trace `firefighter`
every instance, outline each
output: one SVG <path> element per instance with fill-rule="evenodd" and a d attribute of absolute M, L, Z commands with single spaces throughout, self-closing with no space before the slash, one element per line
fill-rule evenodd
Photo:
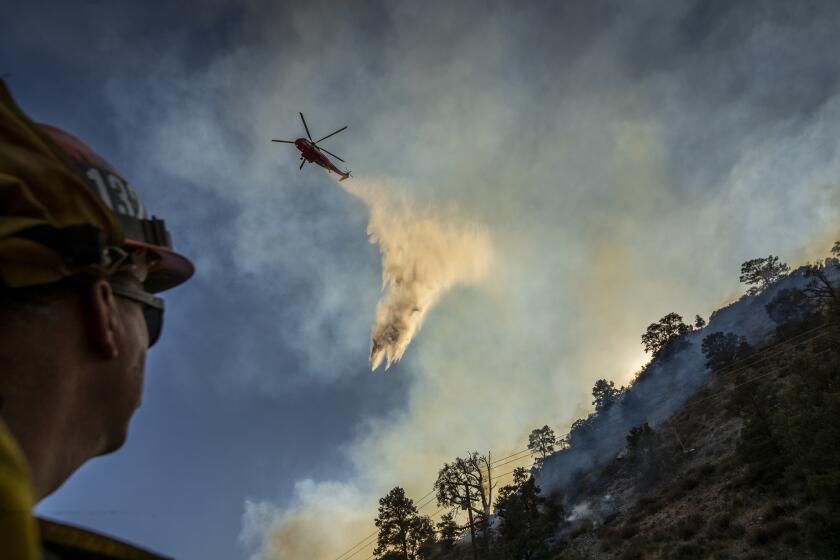
<path fill-rule="evenodd" d="M 32 122 L 18 107 L 0 80 L 0 558 L 14 560 L 76 558 L 162 558 L 158 555 L 89 531 L 32 517 L 35 503 L 52 493 L 87 460 L 117 450 L 124 443 L 132 414 L 139 405 L 147 350 L 159 337 L 162 326 L 164 303 L 156 294 L 186 281 L 194 273 L 192 262 L 174 251 L 164 222 L 150 215 L 133 189 L 117 171 L 80 140 L 57 128 Z"/>

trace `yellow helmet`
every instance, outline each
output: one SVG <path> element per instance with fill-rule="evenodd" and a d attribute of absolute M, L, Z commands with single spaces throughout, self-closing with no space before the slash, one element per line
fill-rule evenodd
<path fill-rule="evenodd" d="M 160 292 L 186 281 L 195 271 L 189 259 L 173 250 L 171 239 L 163 220 L 149 215 L 136 193 L 111 165 L 79 139 L 64 131 L 49 125 L 33 123 L 16 105 L 5 85 L 0 80 L 0 283 L 9 288 L 31 286 L 55 282 L 90 267 L 108 267 L 111 257 L 109 249 L 145 250 L 152 255 L 152 263 L 144 288 L 150 292 Z"/>

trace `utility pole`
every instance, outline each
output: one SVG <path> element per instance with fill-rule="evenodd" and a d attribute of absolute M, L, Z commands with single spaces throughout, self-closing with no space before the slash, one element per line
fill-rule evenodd
<path fill-rule="evenodd" d="M 466 507 L 468 514 L 471 536 L 471 545 L 473 552 L 474 560 L 478 560 L 474 522 L 471 499 L 470 494 L 469 483 L 468 481 L 464 484 L 466 495 Z"/>
<path fill-rule="evenodd" d="M 491 527 L 490 510 L 492 506 L 492 490 L 493 488 L 492 483 L 491 466 L 492 462 L 491 459 L 491 451 L 488 449 L 487 464 L 488 496 L 487 503 L 485 510 L 485 544 L 488 557 L 490 556 Z"/>
<path fill-rule="evenodd" d="M 491 451 L 488 451 L 487 467 L 488 485 L 488 502 L 492 508 L 492 490 L 493 488 L 492 483 L 491 466 L 492 462 L 491 457 Z"/>

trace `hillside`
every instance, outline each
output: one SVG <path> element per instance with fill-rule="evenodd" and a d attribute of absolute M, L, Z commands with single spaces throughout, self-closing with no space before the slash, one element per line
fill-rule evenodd
<path fill-rule="evenodd" d="M 835 326 L 823 325 L 764 348 L 748 358 L 712 374 L 695 395 L 667 419 L 603 467 L 579 477 L 564 501 L 571 505 L 570 522 L 555 543 L 556 558 L 578 559 L 591 558 L 829 558 L 837 550 L 836 519 L 831 519 L 820 495 L 820 489 L 835 488 L 838 464 L 833 463 L 833 473 L 824 473 L 822 467 L 831 467 L 833 447 L 840 439 L 837 429 L 840 401 L 836 392 L 840 370 L 840 343 Z M 819 427 L 813 425 L 825 417 L 830 421 Z"/>
<path fill-rule="evenodd" d="M 385 526 L 384 504 L 399 504 L 409 513 L 387 543 L 380 532 L 381 559 L 459 560 L 464 559 L 558 560 L 751 559 L 840 559 L 840 303 L 840 241 L 832 249 L 833 258 L 789 272 L 771 257 L 750 262 L 778 267 L 774 276 L 735 302 L 711 314 L 708 324 L 698 316 L 690 326 L 675 312 L 650 325 L 641 340 L 653 356 L 627 388 L 599 379 L 592 389 L 594 412 L 574 422 L 566 435 L 556 438 L 549 426 L 532 431 L 528 448 L 539 457 L 532 469 L 516 469 L 513 482 L 497 489 L 492 509 L 483 498 L 493 463 L 476 453 L 443 467 L 436 483 L 438 505 L 470 512 L 470 524 L 458 525 L 450 518 L 433 530 L 429 519 L 419 515 L 410 500 L 381 500 L 379 524 Z M 394 550 L 392 542 L 414 542 L 414 552 Z"/>

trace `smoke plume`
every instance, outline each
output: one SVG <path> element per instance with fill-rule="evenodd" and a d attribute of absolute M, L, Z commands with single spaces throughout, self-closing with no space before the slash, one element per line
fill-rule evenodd
<path fill-rule="evenodd" d="M 420 209 L 403 196 L 397 197 L 386 181 L 368 181 L 362 184 L 342 185 L 347 191 L 361 199 L 369 208 L 370 216 L 367 232 L 370 242 L 379 246 L 382 260 L 382 286 L 383 294 L 376 307 L 376 317 L 371 336 L 370 361 L 372 370 L 376 370 L 384 361 L 386 370 L 394 363 L 400 360 L 413 337 L 421 327 L 428 312 L 446 292 L 458 285 L 475 283 L 484 278 L 494 258 L 489 234 L 478 225 L 460 221 L 453 211 L 445 215 L 430 208 Z"/>

